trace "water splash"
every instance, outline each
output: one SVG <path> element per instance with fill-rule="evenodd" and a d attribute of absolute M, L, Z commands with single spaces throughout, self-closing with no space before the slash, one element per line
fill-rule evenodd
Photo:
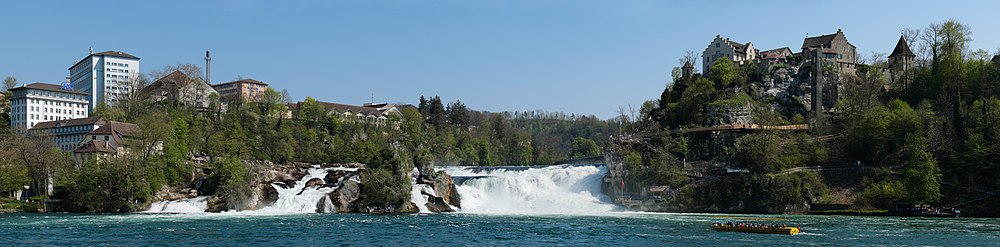
<path fill-rule="evenodd" d="M 149 210 L 144 211 L 148 213 L 203 213 L 208 209 L 207 201 L 207 197 L 203 196 L 198 197 L 168 201 L 161 201 L 152 204 Z"/>
<path fill-rule="evenodd" d="M 462 205 L 460 212 L 467 213 L 498 214 L 557 214 L 584 215 L 603 214 L 620 210 L 618 207 L 610 203 L 610 199 L 601 192 L 602 180 L 607 171 L 605 166 L 572 166 L 564 165 L 523 169 L 506 169 L 486 170 L 467 167 L 449 167 L 442 169 L 453 176 L 467 176 L 476 178 L 464 181 L 458 188 Z"/>
<path fill-rule="evenodd" d="M 320 185 L 316 186 L 306 187 L 307 183 L 313 179 L 317 179 L 324 180 L 329 170 L 315 166 L 307 170 L 307 175 L 295 183 L 295 185 L 287 188 L 279 183 L 271 184 L 278 191 L 278 199 L 272 204 L 257 211 L 264 212 L 295 213 L 328 213 L 335 212 L 334 208 L 328 194 L 337 189 L 336 187 Z"/>

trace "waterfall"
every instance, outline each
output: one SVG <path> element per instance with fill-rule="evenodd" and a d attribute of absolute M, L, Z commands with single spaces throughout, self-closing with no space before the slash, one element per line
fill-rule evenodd
<path fill-rule="evenodd" d="M 484 169 L 480 167 L 448 167 L 443 169 L 450 175 L 458 177 L 471 177 L 457 186 L 462 204 L 460 212 L 469 213 L 498 214 L 600 214 L 615 211 L 618 207 L 610 203 L 610 199 L 601 192 L 602 180 L 607 171 L 606 166 L 576 166 L 563 165 L 543 167 Z"/>
<path fill-rule="evenodd" d="M 152 204 L 149 210 L 144 211 L 150 213 L 203 213 L 207 208 L 207 197 L 202 196 L 198 197 L 168 201 L 161 201 Z"/>
<path fill-rule="evenodd" d="M 426 204 L 428 201 L 428 196 L 423 194 L 426 190 L 428 194 L 434 194 L 433 188 L 428 185 L 424 184 L 417 184 L 417 180 L 420 173 L 418 169 L 415 167 L 411 173 L 411 183 L 412 187 L 410 197 L 411 195 L 410 201 L 415 204 L 418 208 L 420 213 L 431 213 L 431 211 L 427 208 Z"/>
<path fill-rule="evenodd" d="M 329 187 L 321 185 L 317 186 L 305 187 L 310 180 L 317 179 L 323 180 L 326 176 L 329 170 L 315 166 L 307 170 L 307 175 L 295 183 L 295 185 L 287 188 L 283 184 L 277 183 L 271 184 L 278 191 L 278 199 L 271 205 L 257 210 L 263 212 L 296 213 L 314 213 L 319 212 L 324 213 L 331 212 L 335 212 L 334 207 L 328 195 L 336 189 L 336 187 Z"/>

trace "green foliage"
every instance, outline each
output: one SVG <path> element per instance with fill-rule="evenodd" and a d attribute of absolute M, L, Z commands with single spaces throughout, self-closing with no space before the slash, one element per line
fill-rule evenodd
<path fill-rule="evenodd" d="M 905 144 L 909 135 L 924 135 L 924 125 L 920 115 L 906 103 L 898 99 L 890 101 L 885 107 L 875 107 L 856 121 L 847 125 L 848 136 L 846 145 L 846 149 L 856 158 L 863 161 L 879 164 L 890 162 L 899 162 L 899 152 Z"/>
<path fill-rule="evenodd" d="M 362 202 L 363 206 L 382 209 L 393 208 L 401 208 L 405 203 L 409 202 L 410 184 L 408 178 L 402 179 L 394 175 L 391 171 L 383 169 L 366 169 L 361 172 L 362 187 L 361 185 Z"/>
<path fill-rule="evenodd" d="M 242 209 L 253 195 L 253 183 L 255 179 L 254 171 L 241 160 L 233 156 L 226 156 L 213 162 L 215 172 L 214 174 L 221 183 L 217 193 L 226 203 L 227 208 L 233 210 L 238 210 Z"/>
<path fill-rule="evenodd" d="M 732 61 L 727 58 L 720 58 L 713 63 L 709 69 L 708 75 L 710 80 L 714 82 L 717 89 L 721 89 L 726 88 L 740 86 L 745 82 L 746 78 L 740 74 L 740 70 Z"/>
<path fill-rule="evenodd" d="M 941 175 L 936 161 L 929 152 L 926 151 L 926 145 L 924 140 L 919 140 L 918 137 L 912 137 L 903 151 L 904 161 L 906 165 L 903 172 L 902 181 L 908 192 L 907 200 L 916 204 L 935 202 L 940 199 L 940 179 Z"/>
<path fill-rule="evenodd" d="M 597 143 L 592 140 L 582 137 L 578 137 L 573 140 L 572 145 L 572 150 L 571 158 L 579 158 L 599 156 L 603 153 Z"/>

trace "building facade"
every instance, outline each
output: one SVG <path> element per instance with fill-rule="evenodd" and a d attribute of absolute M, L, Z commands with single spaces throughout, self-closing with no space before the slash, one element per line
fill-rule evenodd
<path fill-rule="evenodd" d="M 702 56 L 703 60 L 702 64 L 703 68 L 702 73 L 707 75 L 710 67 L 714 64 L 715 61 L 721 58 L 727 58 L 736 64 L 742 65 L 754 60 L 758 59 L 759 54 L 759 50 L 754 47 L 752 43 L 749 42 L 744 44 L 732 41 L 728 38 L 724 38 L 718 34 L 715 38 L 703 52 Z"/>
<path fill-rule="evenodd" d="M 86 93 L 77 91 L 70 90 L 59 85 L 43 83 L 33 83 L 27 85 L 11 89 L 8 98 L 11 119 L 10 128 L 17 130 L 24 130 L 31 129 L 41 122 L 69 120 L 73 119 L 88 118 L 88 108 L 90 95 Z"/>
<path fill-rule="evenodd" d="M 81 165 L 89 159 L 92 158 L 102 159 L 128 153 L 129 151 L 126 141 L 134 138 L 139 132 L 139 127 L 134 124 L 121 122 L 109 121 L 97 129 L 85 134 L 84 138 L 73 151 L 75 159 L 78 165 Z"/>
<path fill-rule="evenodd" d="M 903 81 L 908 82 L 912 80 L 912 76 L 907 72 L 914 68 L 916 56 L 909 47 L 905 37 L 901 36 L 894 49 L 888 57 L 888 68 L 891 82 Z"/>
<path fill-rule="evenodd" d="M 379 126 L 383 125 L 389 122 L 391 115 L 400 116 L 401 112 L 400 108 L 406 105 L 389 104 L 385 103 L 373 104 L 365 104 L 361 106 L 317 101 L 318 106 L 323 107 L 327 112 L 327 116 L 337 116 L 342 120 Z M 288 108 L 289 112 L 286 116 L 294 118 L 300 117 L 292 114 L 301 108 L 303 102 L 299 102 L 295 104 L 288 103 Z"/>
<path fill-rule="evenodd" d="M 234 81 L 213 85 L 212 87 L 216 90 L 223 101 L 232 102 L 248 102 L 255 101 L 268 88 L 268 84 L 263 82 L 251 79 L 243 79 L 241 80 Z"/>
<path fill-rule="evenodd" d="M 52 121 L 38 123 L 35 127 L 28 132 L 34 136 L 51 138 L 55 145 L 63 152 L 72 152 L 85 140 L 85 136 L 109 122 L 99 117 L 91 117 L 87 118 L 66 120 Z"/>
<path fill-rule="evenodd" d="M 90 95 L 90 105 L 87 111 L 93 111 L 94 107 L 103 102 L 110 105 L 116 104 L 118 96 L 131 93 L 129 88 L 126 84 L 131 80 L 135 79 L 140 72 L 139 62 L 140 58 L 120 51 L 106 51 L 98 53 L 92 53 L 69 68 L 70 78 L 70 82 L 74 90 L 89 93 Z"/>
<path fill-rule="evenodd" d="M 802 53 L 806 59 L 810 59 L 814 57 L 818 50 L 823 59 L 834 61 L 838 63 L 856 64 L 857 60 L 856 51 L 856 47 L 847 40 L 842 30 L 838 29 L 837 33 L 805 38 L 802 47 Z"/>
<path fill-rule="evenodd" d="M 179 71 L 176 71 L 162 78 L 158 79 L 152 84 L 143 89 L 140 93 L 143 98 L 155 102 L 159 102 L 165 100 L 174 100 L 183 104 L 200 108 L 207 108 L 211 105 L 210 98 L 211 94 L 218 94 L 214 88 L 206 82 L 198 78 L 192 78 Z"/>

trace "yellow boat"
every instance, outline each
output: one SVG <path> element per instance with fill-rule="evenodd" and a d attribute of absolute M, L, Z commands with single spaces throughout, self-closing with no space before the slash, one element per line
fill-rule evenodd
<path fill-rule="evenodd" d="M 738 225 L 734 226 L 718 223 L 713 223 L 712 228 L 717 231 L 740 232 L 756 233 L 773 234 L 781 234 L 792 235 L 800 233 L 800 229 L 797 227 L 772 227 L 742 226 Z"/>

